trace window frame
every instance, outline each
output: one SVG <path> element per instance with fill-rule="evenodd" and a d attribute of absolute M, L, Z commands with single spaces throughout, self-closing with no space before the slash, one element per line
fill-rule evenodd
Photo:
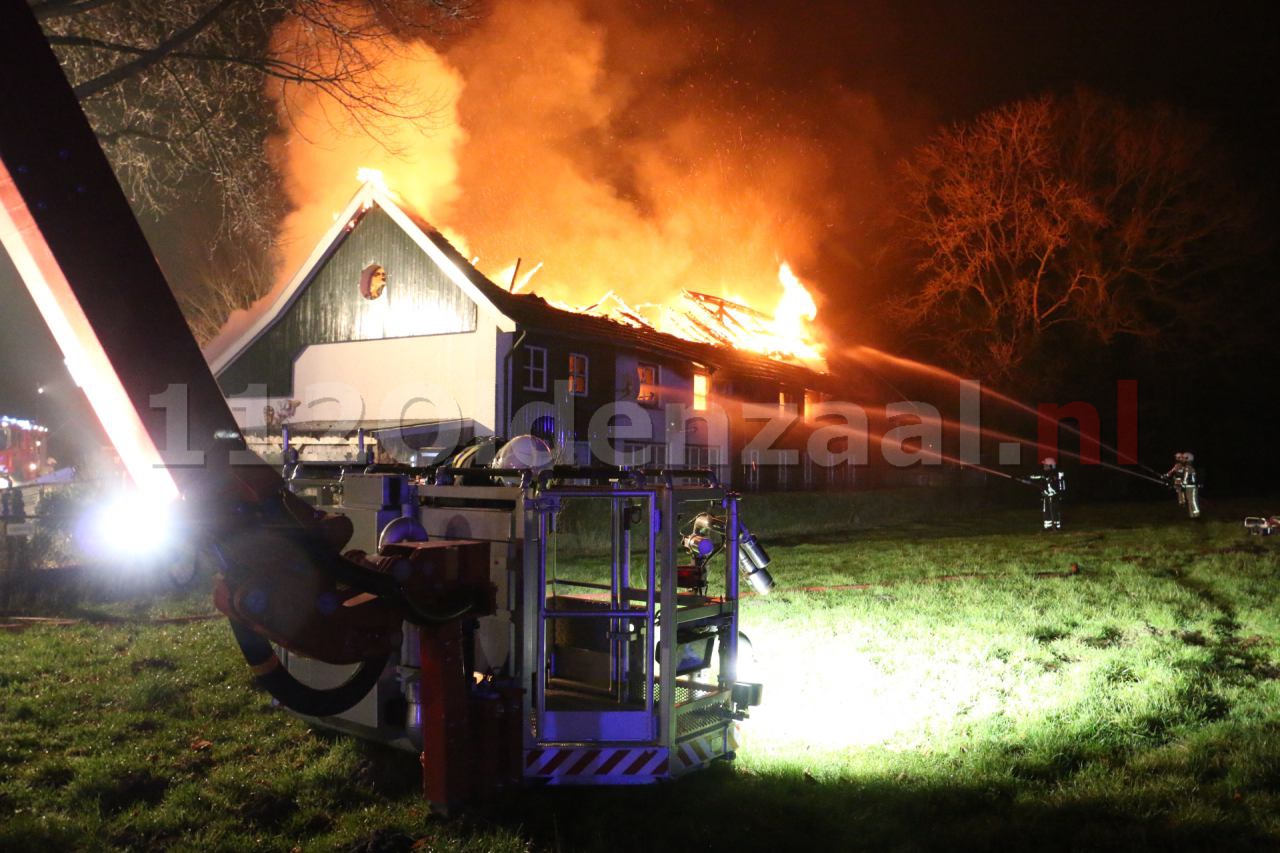
<path fill-rule="evenodd" d="M 640 405 L 651 408 L 656 408 L 660 406 L 659 390 L 661 381 L 661 366 L 656 363 L 644 362 L 637 362 L 637 379 L 638 387 L 636 400 Z M 649 383 L 644 382 L 642 371 L 647 368 L 653 370 L 653 381 Z M 644 389 L 647 383 L 652 390 L 649 399 L 644 399 Z"/>
<path fill-rule="evenodd" d="M 571 396 L 583 397 L 588 396 L 590 388 L 589 371 L 589 356 L 583 353 L 570 352 L 568 362 L 568 373 L 569 389 Z M 576 378 L 580 375 L 574 372 L 574 365 L 575 359 L 581 359 L 582 367 L 581 377 L 583 386 L 581 391 L 575 390 Z"/>
<path fill-rule="evenodd" d="M 705 372 L 697 371 L 693 375 L 691 390 L 692 392 L 692 411 L 707 411 L 711 390 L 710 374 Z M 699 379 L 703 380 L 701 393 L 699 393 Z"/>
<path fill-rule="evenodd" d="M 817 407 L 829 401 L 830 397 L 827 393 L 811 389 L 805 388 L 803 396 L 803 402 L 802 419 L 804 423 L 814 423 L 816 419 L 814 414 Z"/>
<path fill-rule="evenodd" d="M 524 378 L 522 389 L 526 391 L 543 392 L 547 391 L 547 378 L 548 352 L 546 347 L 529 345 L 523 348 L 528 357 L 522 367 Z M 541 367 L 535 367 L 532 356 L 536 353 L 541 355 Z M 535 374 L 540 375 L 541 385 L 533 384 Z"/>

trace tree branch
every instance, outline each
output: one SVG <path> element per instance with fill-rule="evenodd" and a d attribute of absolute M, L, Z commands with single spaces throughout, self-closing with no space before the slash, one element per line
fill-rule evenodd
<path fill-rule="evenodd" d="M 189 42 L 205 30 L 228 8 L 241 0 L 219 0 L 188 26 L 177 31 L 154 47 L 143 52 L 134 60 L 115 67 L 110 71 L 75 87 L 75 93 L 82 101 L 92 97 L 136 75 L 167 58 L 179 47 Z"/>
<path fill-rule="evenodd" d="M 34 3 L 31 8 L 37 20 L 43 21 L 74 16 L 119 1 L 117 0 L 45 0 L 44 2 Z"/>

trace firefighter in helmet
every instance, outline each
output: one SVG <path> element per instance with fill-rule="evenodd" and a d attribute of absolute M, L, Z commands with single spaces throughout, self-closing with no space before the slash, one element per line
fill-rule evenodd
<path fill-rule="evenodd" d="M 1198 477 L 1194 464 L 1194 454 L 1190 452 L 1179 452 L 1174 455 L 1175 462 L 1172 468 L 1165 474 L 1164 479 L 1176 493 L 1179 505 L 1187 509 L 1189 517 L 1198 518 L 1201 512 L 1198 502 Z"/>
<path fill-rule="evenodd" d="M 2 497 L 2 507 L 0 513 L 9 520 L 24 521 L 26 517 L 25 500 L 22 492 L 11 480 Z"/>
<path fill-rule="evenodd" d="M 1060 501 L 1067 488 L 1064 473 L 1058 470 L 1055 457 L 1045 457 L 1042 461 L 1042 470 L 1019 481 L 1039 490 L 1042 503 L 1043 530 L 1060 530 L 1062 526 L 1060 510 Z"/>

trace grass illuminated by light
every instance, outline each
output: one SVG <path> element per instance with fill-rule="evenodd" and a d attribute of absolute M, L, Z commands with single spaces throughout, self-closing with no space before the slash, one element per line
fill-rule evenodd
<path fill-rule="evenodd" d="M 980 514 L 951 512 L 871 493 L 847 498 L 748 498 L 743 516 L 773 556 L 777 591 L 744 603 L 743 626 L 754 648 L 765 701 L 745 723 L 737 762 L 652 789 L 524 790 L 459 822 L 432 819 L 417 798 L 417 762 L 347 738 L 310 730 L 254 692 L 223 622 L 122 622 L 0 633 L 0 849 L 346 849 L 389 831 L 443 850 L 860 849 L 1275 849 L 1280 835 L 1280 542 L 1245 535 L 1239 521 L 1251 508 L 1214 506 L 1215 517 L 1193 525 L 1169 506 L 1070 508 L 1067 533 L 1040 534 L 1034 508 Z M 109 606 L 118 615 L 143 617 L 209 607 L 204 599 L 160 599 Z"/>

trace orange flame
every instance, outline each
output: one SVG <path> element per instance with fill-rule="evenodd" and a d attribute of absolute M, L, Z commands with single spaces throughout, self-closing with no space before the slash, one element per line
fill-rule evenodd
<path fill-rule="evenodd" d="M 784 291 L 774 312 L 774 330 L 780 337 L 804 340 L 809 336 L 809 324 L 816 320 L 817 306 L 812 296 L 792 270 L 789 264 L 784 261 L 780 267 L 778 277 Z"/>
<path fill-rule="evenodd" d="M 606 318 L 627 326 L 653 328 L 690 341 L 728 346 L 781 360 L 801 362 L 814 369 L 826 370 L 822 344 L 815 342 L 810 324 L 816 317 L 816 305 L 812 296 L 785 261 L 778 272 L 783 291 L 772 316 L 745 304 L 741 298 L 729 298 L 691 291 L 685 291 L 666 305 L 633 307 L 611 290 L 594 303 L 585 306 L 553 301 L 553 305 L 565 310 Z M 660 310 L 660 318 L 656 324 L 643 311 L 647 308 Z"/>

